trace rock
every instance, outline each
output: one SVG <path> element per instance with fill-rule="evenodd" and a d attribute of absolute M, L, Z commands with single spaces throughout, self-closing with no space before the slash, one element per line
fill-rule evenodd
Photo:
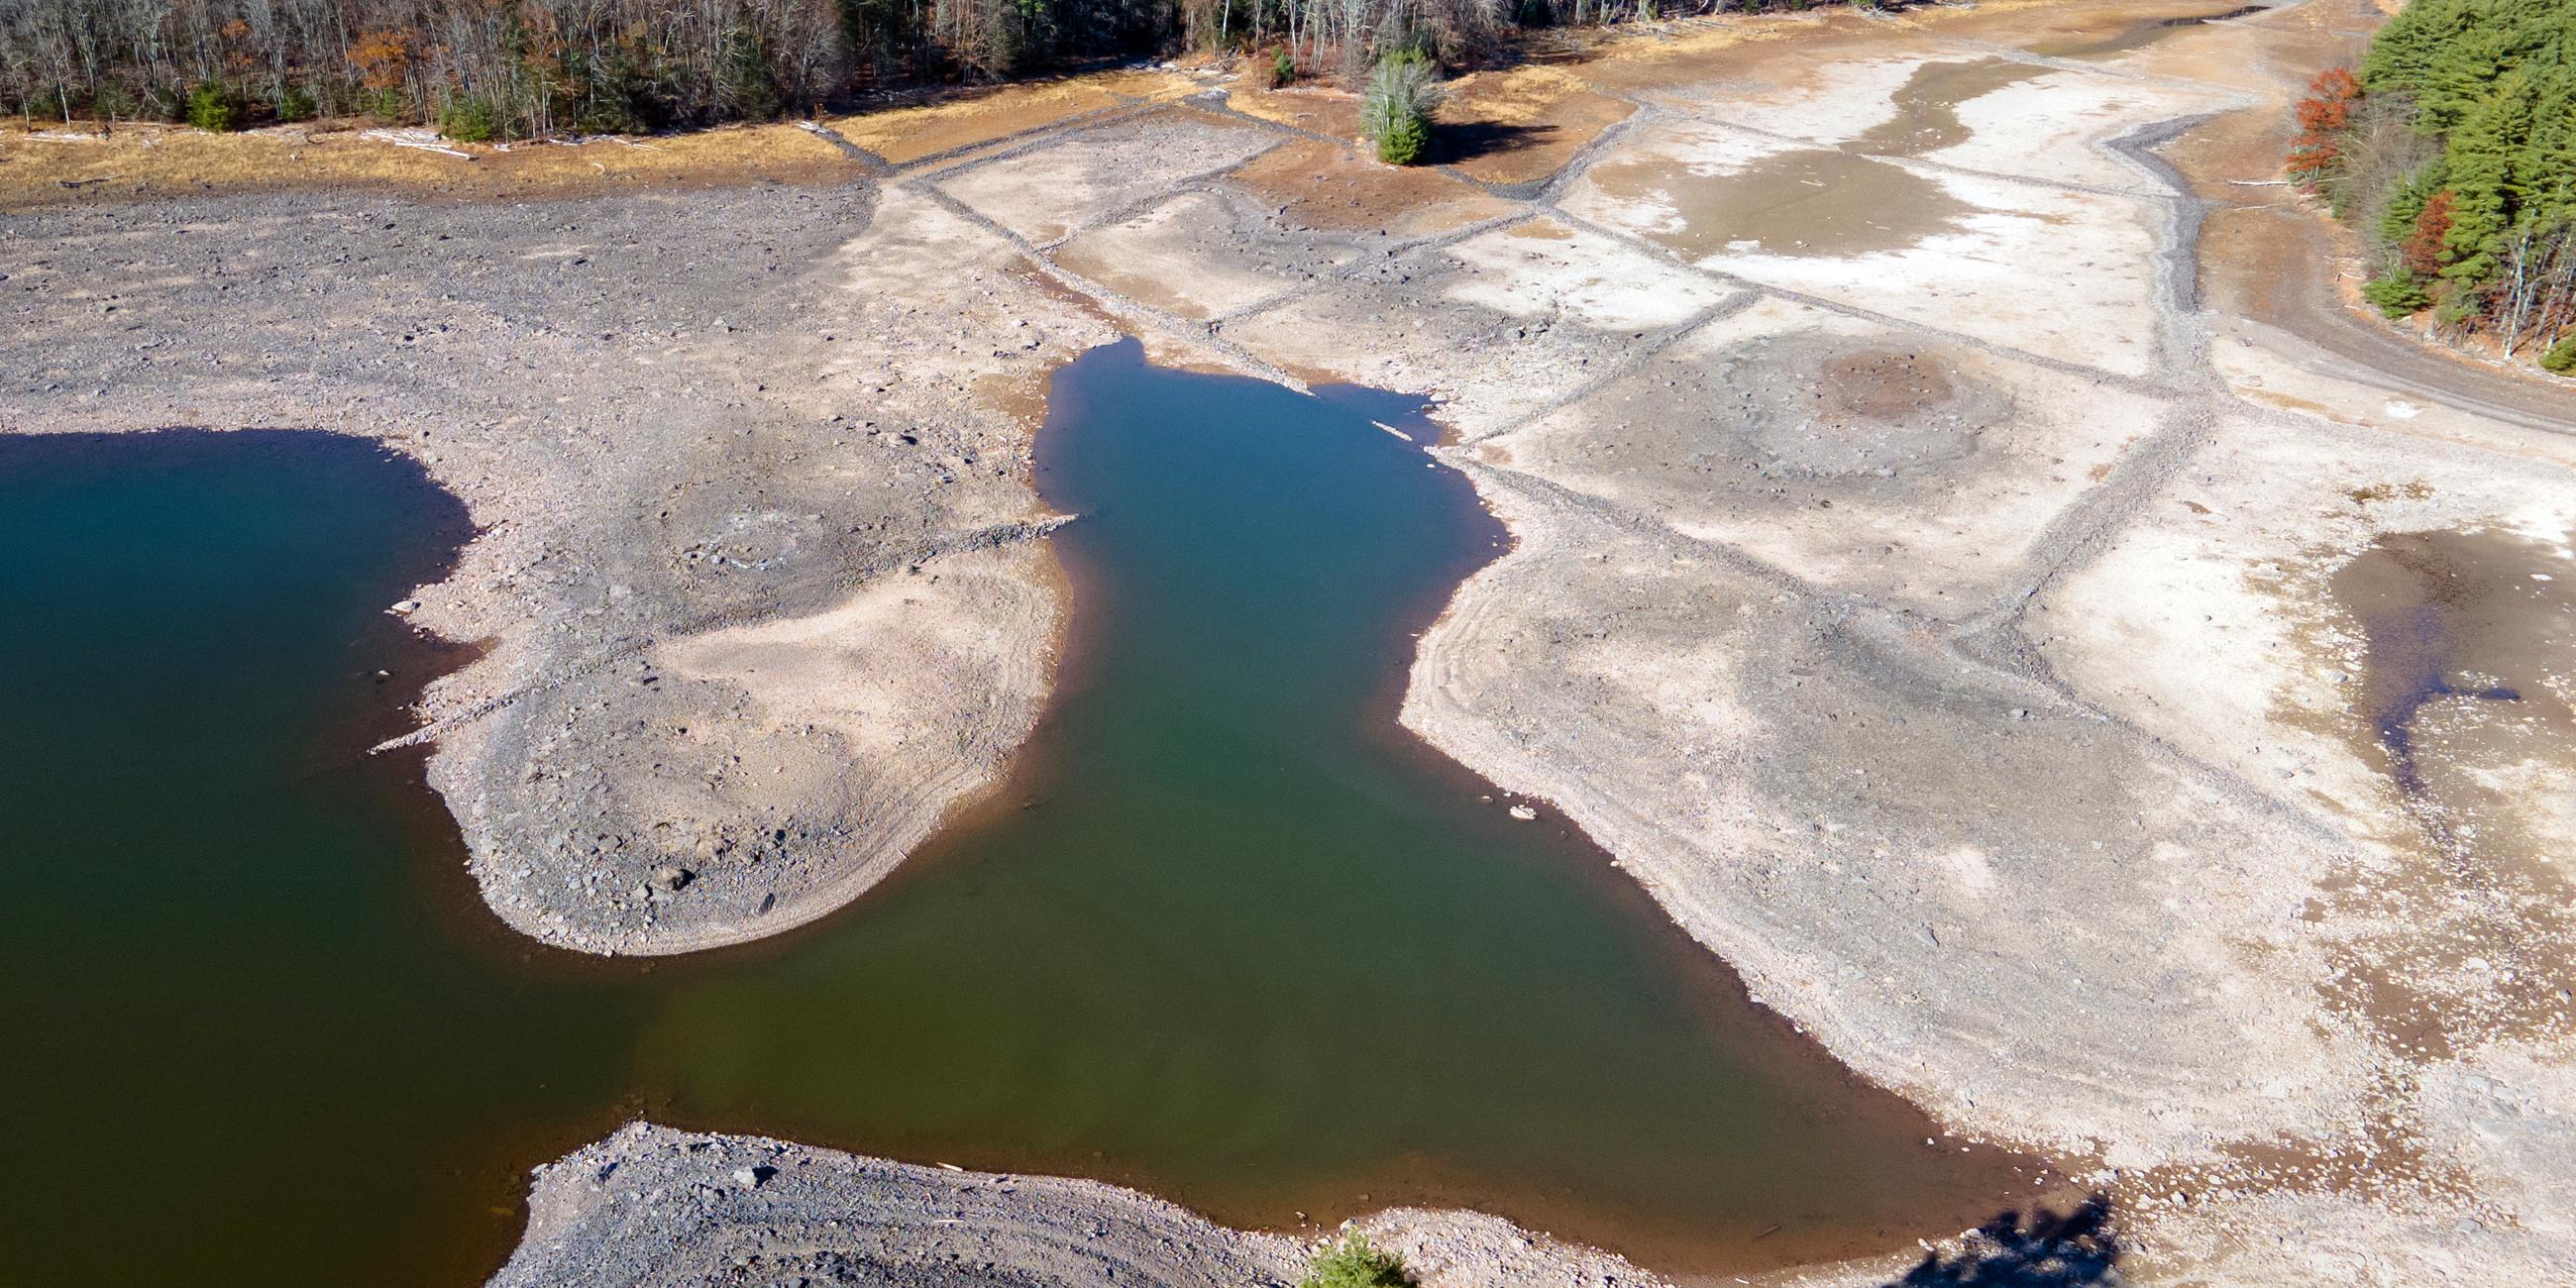
<path fill-rule="evenodd" d="M 652 885 L 666 892 L 675 892 L 687 886 L 694 878 L 694 873 L 674 865 L 664 865 L 655 869 L 652 875 Z"/>
<path fill-rule="evenodd" d="M 757 1189 L 776 1173 L 776 1168 L 764 1165 L 755 1165 L 735 1169 L 732 1173 L 733 1179 L 745 1188 Z"/>
<path fill-rule="evenodd" d="M 422 606 L 421 601 L 406 598 L 391 605 L 388 611 L 396 615 L 408 615 L 419 610 Z"/>
<path fill-rule="evenodd" d="M 1509 808 L 1509 815 L 1516 820 L 1527 821 L 1535 820 L 1538 816 L 1536 811 L 1527 805 L 1515 804 Z"/>

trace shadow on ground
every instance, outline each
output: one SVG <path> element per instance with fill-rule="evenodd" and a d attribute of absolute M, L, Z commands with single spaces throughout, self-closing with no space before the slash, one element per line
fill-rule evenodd
<path fill-rule="evenodd" d="M 1975 1231 L 1960 1250 L 1949 1255 L 1931 1253 L 1905 1275 L 1885 1288 L 2111 1288 L 2121 1282 L 2115 1266 L 2121 1250 L 2108 1201 L 2097 1195 L 2062 1216 L 2042 1207 L 2025 1219 L 2018 1211 L 2003 1213 Z"/>
<path fill-rule="evenodd" d="M 1560 127 L 1551 124 L 1519 125 L 1491 122 L 1466 122 L 1442 125 L 1433 131 L 1429 160 L 1435 164 L 1452 164 L 1524 150 L 1549 142 Z"/>

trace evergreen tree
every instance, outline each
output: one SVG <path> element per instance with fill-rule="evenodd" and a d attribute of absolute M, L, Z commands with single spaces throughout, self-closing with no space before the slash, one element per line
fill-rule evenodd
<path fill-rule="evenodd" d="M 2439 157 L 2406 179 L 2401 181 L 2390 197 L 2376 232 L 2380 243 L 2393 244 L 2403 241 L 2415 231 L 2419 217 L 2427 203 L 2435 193 L 2441 191 L 2447 181 L 2447 168 Z"/>
<path fill-rule="evenodd" d="M 2531 132 L 2517 163 L 2517 176 L 2524 186 L 2525 217 L 2544 225 L 2576 218 L 2576 37 L 2560 46 L 2561 61 L 2538 84 L 2533 103 Z"/>
<path fill-rule="evenodd" d="M 2446 154 L 2452 217 L 2446 243 L 2453 261 L 2445 274 L 2464 283 L 2475 284 L 2492 274 L 2500 238 L 2513 223 L 2521 187 L 2516 180 L 2516 154 L 2530 133 L 2532 96 L 2529 78 L 2519 71 L 2504 74 L 2450 133 Z"/>
<path fill-rule="evenodd" d="M 2406 119 L 2441 149 L 2432 163 L 2417 165 L 2402 146 L 2370 141 L 2359 127 L 2337 129 L 2303 103 L 2301 145 L 2290 161 L 2293 178 L 2325 157 L 2338 208 L 2376 211 L 2368 228 L 2385 271 L 2367 289 L 2372 300 L 2394 315 L 2438 303 L 2445 321 L 2495 325 L 2514 335 L 2528 325 L 2559 326 L 2556 277 L 2534 280 L 2532 272 L 2561 273 L 2555 250 L 2536 271 L 2529 255 L 2534 245 L 2552 245 L 2576 216 L 2576 0 L 2413 0 L 2381 29 L 2361 67 L 2362 105 L 2350 115 L 2354 122 Z M 2379 201 L 2358 200 L 2343 187 L 2358 175 L 2380 189 Z M 2369 153 L 2356 162 L 2348 151 L 2357 145 Z"/>

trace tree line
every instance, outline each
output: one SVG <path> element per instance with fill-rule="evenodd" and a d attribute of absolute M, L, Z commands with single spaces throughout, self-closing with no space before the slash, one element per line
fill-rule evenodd
<path fill-rule="evenodd" d="M 2320 74 L 2296 109 L 2301 127 L 2288 168 L 2362 234 L 2374 258 L 2367 296 L 2392 318 L 2425 314 L 2434 330 L 2490 337 L 2509 357 L 2532 351 L 2549 370 L 2576 375 L 2576 0 L 2414 0 L 2377 34 L 2357 74 L 2340 68 Z"/>
<path fill-rule="evenodd" d="M 0 0 L 0 110 L 31 120 L 167 120 L 223 130 L 272 121 L 357 115 L 435 125 L 458 139 L 646 131 L 762 119 L 849 103 L 888 87 L 1003 78 L 1086 60 L 1196 49 L 1266 50 L 1305 70 L 1358 80 L 1385 53 L 1407 48 L 1454 66 L 1484 58 L 1522 29 L 1749 7 L 1806 8 L 1802 0 L 1563 0 Z"/>

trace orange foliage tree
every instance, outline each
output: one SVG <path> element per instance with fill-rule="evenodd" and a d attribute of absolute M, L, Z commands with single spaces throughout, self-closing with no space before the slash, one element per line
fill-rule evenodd
<path fill-rule="evenodd" d="M 2447 239 L 2453 222 L 2452 209 L 2454 198 L 2451 191 L 2443 189 L 2429 197 L 2415 221 L 2412 231 L 2399 248 L 2403 264 L 2409 272 L 2428 277 L 2439 273 L 2444 264 Z"/>
<path fill-rule="evenodd" d="M 2295 105 L 2294 111 L 2300 130 L 2290 149 L 2287 168 L 2291 177 L 2311 187 L 2327 175 L 2341 155 L 2340 135 L 2350 124 L 2353 107 L 2362 95 L 2359 82 L 2347 68 L 2337 67 L 2322 72 L 2310 82 L 2309 94 Z"/>

